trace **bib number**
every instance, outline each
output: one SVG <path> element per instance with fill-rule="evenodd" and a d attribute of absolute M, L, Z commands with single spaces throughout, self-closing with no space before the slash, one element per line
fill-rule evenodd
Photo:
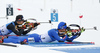
<path fill-rule="evenodd" d="M 34 37 L 30 38 L 28 38 L 28 42 L 32 42 L 31 43 L 35 42 Z"/>

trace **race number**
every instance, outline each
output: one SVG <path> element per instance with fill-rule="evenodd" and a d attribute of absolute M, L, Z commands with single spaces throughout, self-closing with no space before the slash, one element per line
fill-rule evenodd
<path fill-rule="evenodd" d="M 28 37 L 28 42 L 32 43 L 36 41 L 35 40 L 34 37 L 30 37 L 29 39 Z"/>
<path fill-rule="evenodd" d="M 6 12 L 7 16 L 13 16 L 13 8 L 12 4 L 7 4 Z"/>
<path fill-rule="evenodd" d="M 52 9 L 51 12 L 51 22 L 58 22 L 58 13 L 57 9 Z"/>

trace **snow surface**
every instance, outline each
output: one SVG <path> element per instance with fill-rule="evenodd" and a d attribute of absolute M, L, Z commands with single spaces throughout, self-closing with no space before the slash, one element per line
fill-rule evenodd
<path fill-rule="evenodd" d="M 62 21 L 66 22 L 67 24 L 67 25 L 75 23 L 76 24 L 78 24 L 85 28 L 91 28 L 95 26 L 97 26 L 98 30 L 99 31 L 91 30 L 87 30 L 84 32 L 82 34 L 79 38 L 75 39 L 75 41 L 80 41 L 85 42 L 89 41 L 90 42 L 95 42 L 95 45 L 91 45 L 87 46 L 89 45 L 79 46 L 72 46 L 56 47 L 35 47 L 23 45 L 17 45 L 20 46 L 16 48 L 12 47 L 8 47 L 0 45 L 0 53 L 22 53 L 20 52 L 27 53 L 42 53 L 40 52 L 45 53 L 62 53 L 64 52 L 53 50 L 50 49 L 61 48 L 70 48 L 91 47 L 100 47 L 100 33 L 99 35 L 100 31 L 100 4 L 99 0 L 73 0 L 71 3 L 71 0 L 0 0 L 0 26 L 5 25 L 5 24 L 15 20 L 16 15 L 20 14 L 24 15 L 25 20 L 26 19 L 30 18 L 34 18 L 37 19 L 38 22 L 43 21 L 41 22 L 46 22 L 51 19 L 50 18 L 51 9 L 58 9 L 58 20 L 60 21 L 56 22 L 53 22 L 53 25 L 49 24 L 43 24 L 39 25 L 37 29 L 33 31 L 29 32 L 31 33 L 35 33 L 42 34 L 53 28 L 57 28 L 58 23 Z M 14 16 L 8 16 L 9 19 L 7 21 L 6 18 L 2 18 L 2 17 L 6 17 L 6 5 L 9 4 L 13 4 L 14 12 Z M 83 15 L 83 18 L 81 19 L 79 17 L 81 15 Z M 19 8 L 23 10 L 19 11 L 16 9 Z M 81 24 L 80 23 L 80 19 L 81 21 Z"/>

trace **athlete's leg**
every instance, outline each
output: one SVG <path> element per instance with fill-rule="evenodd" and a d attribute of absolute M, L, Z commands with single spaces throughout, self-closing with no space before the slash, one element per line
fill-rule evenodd
<path fill-rule="evenodd" d="M 35 42 L 40 42 L 41 41 L 40 36 L 41 35 L 35 34 L 30 34 L 29 37 L 34 37 Z"/>
<path fill-rule="evenodd" d="M 2 41 L 5 43 L 20 43 L 20 40 L 18 39 L 7 38 Z"/>
<path fill-rule="evenodd" d="M 20 38 L 17 36 L 8 36 L 8 38 L 16 39 Z"/>

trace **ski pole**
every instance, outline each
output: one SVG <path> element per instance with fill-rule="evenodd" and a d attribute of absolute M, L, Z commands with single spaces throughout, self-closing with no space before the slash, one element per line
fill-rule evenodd
<path fill-rule="evenodd" d="M 97 27 L 92 27 L 94 28 L 85 28 L 85 30 L 97 30 Z"/>

